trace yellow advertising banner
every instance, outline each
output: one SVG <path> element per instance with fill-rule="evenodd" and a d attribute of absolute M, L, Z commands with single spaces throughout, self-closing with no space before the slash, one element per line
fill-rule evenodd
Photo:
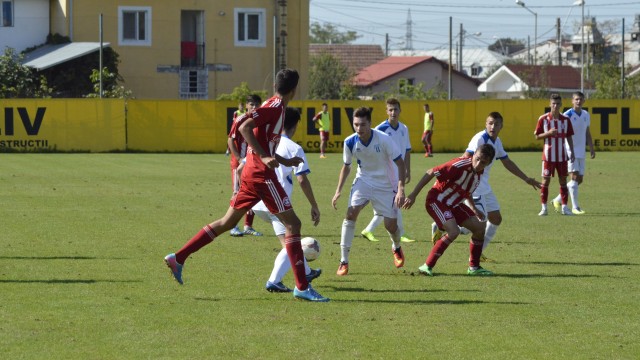
<path fill-rule="evenodd" d="M 173 152 L 210 152 L 221 153 L 226 150 L 228 133 L 238 104 L 228 101 L 188 100 L 130 100 L 126 102 L 116 99 L 31 99 L 27 100 L 1 100 L 0 151 L 82 151 L 97 152 L 120 151 Z M 500 136 L 507 150 L 529 149 L 541 149 L 543 142 L 535 140 L 533 133 L 538 117 L 548 110 L 549 100 L 501 100 L 439 101 L 402 101 L 400 119 L 409 127 L 413 152 L 423 152 L 421 141 L 424 115 L 423 104 L 428 103 L 435 119 L 432 140 L 435 152 L 460 152 L 465 150 L 471 137 L 484 128 L 487 115 L 495 110 L 504 116 L 504 127 Z M 631 100 L 587 100 L 584 107 L 591 115 L 590 131 L 597 151 L 640 151 L 640 102 Z M 342 152 L 343 140 L 353 132 L 351 121 L 354 110 L 361 106 L 372 107 L 372 125 L 376 126 L 387 118 L 385 101 L 327 101 L 332 124 L 327 150 L 336 153 Z M 318 152 L 320 147 L 319 133 L 312 119 L 321 109 L 322 101 L 294 101 L 289 105 L 300 109 L 302 118 L 294 139 L 308 152 Z M 570 99 L 564 99 L 565 109 L 571 106 Z"/>

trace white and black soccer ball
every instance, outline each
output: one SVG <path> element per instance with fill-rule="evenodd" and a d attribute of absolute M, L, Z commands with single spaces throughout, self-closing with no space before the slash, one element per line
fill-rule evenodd
<path fill-rule="evenodd" d="M 308 262 L 314 261 L 319 257 L 320 253 L 320 245 L 317 239 L 310 237 L 305 237 L 301 239 L 301 244 L 304 256 Z"/>

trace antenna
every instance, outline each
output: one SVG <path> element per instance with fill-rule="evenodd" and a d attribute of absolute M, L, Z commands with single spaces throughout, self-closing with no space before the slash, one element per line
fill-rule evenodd
<path fill-rule="evenodd" d="M 406 23 L 405 47 L 404 50 L 413 50 L 412 41 L 412 36 L 413 38 L 412 31 L 412 24 L 410 8 L 408 10 L 408 15 Z"/>

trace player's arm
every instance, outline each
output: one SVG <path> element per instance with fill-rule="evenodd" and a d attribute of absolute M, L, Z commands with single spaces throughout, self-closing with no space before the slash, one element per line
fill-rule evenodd
<path fill-rule="evenodd" d="M 311 206 L 311 218 L 315 226 L 317 226 L 320 220 L 320 211 L 314 195 L 312 187 L 310 182 L 306 174 L 301 174 L 296 176 L 301 189 L 305 195 Z"/>
<path fill-rule="evenodd" d="M 299 157 L 285 158 L 276 153 L 275 156 L 276 159 L 279 163 L 288 167 L 295 167 L 304 162 L 304 160 L 303 159 Z"/>
<path fill-rule="evenodd" d="M 486 214 L 479 209 L 478 209 L 473 200 L 471 195 L 470 195 L 466 198 L 465 198 L 464 202 L 474 213 L 477 218 L 481 221 L 486 221 Z"/>
<path fill-rule="evenodd" d="M 402 207 L 405 209 L 410 209 L 415 202 L 416 197 L 421 191 L 435 176 L 433 169 L 429 169 L 417 184 L 412 193 L 409 194 L 405 199 L 404 205 Z"/>
<path fill-rule="evenodd" d="M 575 157 L 573 143 L 573 138 L 574 137 L 570 136 L 566 138 L 566 141 L 568 145 L 571 152 L 570 159 L 571 162 L 575 161 Z"/>
<path fill-rule="evenodd" d="M 351 168 L 351 164 L 343 164 L 343 165 L 340 172 L 339 177 L 337 188 L 332 200 L 332 204 L 334 209 L 338 209 L 336 205 L 339 198 L 341 194 L 341 191 L 346 180 L 350 173 Z"/>
<path fill-rule="evenodd" d="M 558 133 L 556 128 L 551 128 L 547 131 L 545 132 L 543 127 L 543 123 L 542 120 L 539 120 L 535 129 L 534 134 L 536 140 L 539 140 L 554 136 Z"/>
<path fill-rule="evenodd" d="M 403 206 L 405 197 L 405 173 L 406 175 L 405 161 L 400 157 L 399 157 L 394 161 L 398 169 L 398 189 L 397 193 L 395 197 L 395 203 L 398 208 L 400 208 Z"/>
<path fill-rule="evenodd" d="M 260 158 L 263 163 L 269 168 L 272 169 L 279 166 L 279 164 L 275 157 L 269 156 L 259 143 L 255 136 L 253 132 L 256 126 L 254 118 L 247 118 L 239 127 L 238 131 L 241 133 L 247 143 Z"/>
<path fill-rule="evenodd" d="M 512 160 L 508 158 L 501 159 L 502 163 L 507 170 L 524 181 L 535 189 L 541 189 L 541 184 L 533 178 L 528 177 Z"/>
<path fill-rule="evenodd" d="M 322 114 L 322 112 L 317 113 L 313 118 L 312 121 L 316 122 L 317 121 L 321 118 Z"/>
<path fill-rule="evenodd" d="M 238 161 L 241 159 L 241 155 L 239 152 L 239 151 L 235 145 L 233 138 L 229 137 L 227 143 L 228 143 L 228 147 L 231 153 Z"/>
<path fill-rule="evenodd" d="M 409 183 L 411 179 L 411 151 L 410 149 L 406 151 L 404 160 L 405 168 L 405 185 Z"/>
<path fill-rule="evenodd" d="M 591 158 L 593 159 L 596 156 L 593 144 L 592 137 L 590 131 L 590 127 L 587 127 L 586 130 L 586 140 L 588 145 L 590 149 Z"/>

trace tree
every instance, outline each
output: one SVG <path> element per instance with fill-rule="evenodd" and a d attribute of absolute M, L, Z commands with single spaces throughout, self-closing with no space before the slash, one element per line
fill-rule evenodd
<path fill-rule="evenodd" d="M 52 90 L 48 85 L 47 80 L 42 76 L 38 76 L 34 70 L 28 67 L 23 65 L 24 56 L 16 53 L 14 49 L 7 47 L 4 53 L 0 58 L 0 98 L 43 98 L 50 97 Z"/>
<path fill-rule="evenodd" d="M 111 98 L 128 99 L 133 98 L 131 90 L 127 90 L 124 86 L 118 84 L 122 79 L 119 75 L 111 72 L 104 66 L 102 73 L 102 83 L 103 81 L 102 97 L 107 98 Z M 93 93 L 88 94 L 84 97 L 91 98 L 100 98 L 100 73 L 97 69 L 93 69 L 90 79 L 93 84 Z"/>
<path fill-rule="evenodd" d="M 625 79 L 625 93 L 623 97 L 622 92 L 622 87 L 620 73 L 617 56 L 614 56 L 610 61 L 598 64 L 593 64 L 589 66 L 590 81 L 595 85 L 595 92 L 590 95 L 590 99 L 640 99 L 640 77 L 637 76 Z"/>
<path fill-rule="evenodd" d="M 329 44 L 348 44 L 360 37 L 355 31 L 340 32 L 337 28 L 330 24 L 326 24 L 322 25 L 317 22 L 313 22 L 310 27 L 310 43 Z"/>
<path fill-rule="evenodd" d="M 309 98 L 326 100 L 329 99 L 355 99 L 355 90 L 351 82 L 354 74 L 338 59 L 329 53 L 323 53 L 310 57 L 309 86 Z"/>
<path fill-rule="evenodd" d="M 500 38 L 495 42 L 488 47 L 489 50 L 500 53 L 504 55 L 508 55 L 512 53 L 517 52 L 525 48 L 524 43 L 520 40 L 509 38 Z"/>
<path fill-rule="evenodd" d="M 218 96 L 217 100 L 231 100 L 239 102 L 245 102 L 248 96 L 255 94 L 260 96 L 264 101 L 268 95 L 267 90 L 255 91 L 251 90 L 246 82 L 242 82 L 239 86 L 235 87 L 230 94 L 222 94 Z"/>
<path fill-rule="evenodd" d="M 427 90 L 424 90 L 425 85 L 422 81 L 415 85 L 408 83 L 407 79 L 399 79 L 388 88 L 391 90 L 372 95 L 374 100 L 381 100 L 393 97 L 402 100 L 433 100 L 438 99 L 443 100 L 448 98 L 447 90 L 446 92 L 442 83 L 440 82 L 433 87 Z"/>

